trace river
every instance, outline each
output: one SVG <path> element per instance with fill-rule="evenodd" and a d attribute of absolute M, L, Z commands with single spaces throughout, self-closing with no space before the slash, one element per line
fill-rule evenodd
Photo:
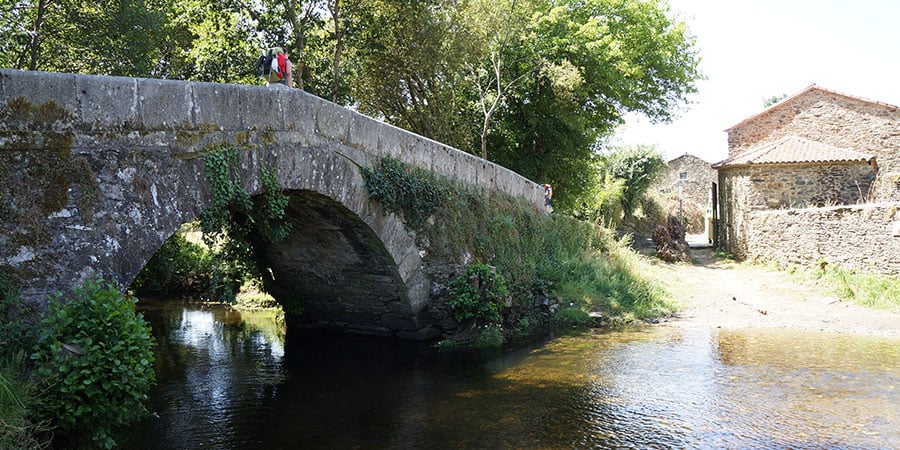
<path fill-rule="evenodd" d="M 617 332 L 587 332 L 557 338 L 536 348 L 485 355 L 441 353 L 423 344 L 339 335 L 285 333 L 270 313 L 239 313 L 218 305 L 140 302 L 138 306 L 152 326 L 157 340 L 157 386 L 152 390 L 149 408 L 158 415 L 129 428 L 120 440 L 124 448 L 162 449 L 425 448 L 802 448 L 867 449 L 900 448 L 900 343 L 896 340 L 810 332 L 653 327 Z"/>

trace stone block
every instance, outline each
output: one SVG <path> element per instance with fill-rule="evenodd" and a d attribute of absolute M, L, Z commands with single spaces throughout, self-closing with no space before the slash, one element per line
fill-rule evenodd
<path fill-rule="evenodd" d="M 495 188 L 508 193 L 512 195 L 522 197 L 520 195 L 514 194 L 519 191 L 516 189 L 517 183 L 521 178 L 518 174 L 504 167 L 495 166 Z"/>
<path fill-rule="evenodd" d="M 396 334 L 397 338 L 402 339 L 423 342 L 438 339 L 442 335 L 441 331 L 431 326 L 426 327 L 415 331 L 398 331 Z"/>
<path fill-rule="evenodd" d="M 2 97 L 0 104 L 5 105 L 10 100 L 22 97 L 32 104 L 42 104 L 52 101 L 73 114 L 79 114 L 75 85 L 76 76 L 72 74 L 50 73 L 4 69 L 0 69 L 0 93 Z"/>
<path fill-rule="evenodd" d="M 485 189 L 495 189 L 496 187 L 495 181 L 496 177 L 496 166 L 492 163 L 482 160 L 481 164 L 475 168 L 476 174 L 476 184 Z"/>
<path fill-rule="evenodd" d="M 406 150 L 409 146 L 410 133 L 407 131 L 394 126 L 385 124 L 380 131 L 380 139 L 376 154 L 379 159 L 385 156 L 390 156 L 405 161 L 405 154 Z"/>
<path fill-rule="evenodd" d="M 474 186 L 477 182 L 477 174 L 475 168 L 480 166 L 483 162 L 480 158 L 465 152 L 459 152 L 453 154 L 455 165 L 454 173 L 456 174 L 456 179 L 461 183 Z"/>
<path fill-rule="evenodd" d="M 194 127 L 193 117 L 193 102 L 191 84 L 176 81 L 149 79 L 139 79 L 137 85 L 137 96 L 140 122 L 144 130 L 172 130 L 189 129 Z"/>
<path fill-rule="evenodd" d="M 237 131 L 246 131 L 241 105 L 242 100 L 238 86 L 225 84 L 211 83 L 192 83 L 193 109 L 194 123 L 197 128 L 208 131 L 220 130 Z"/>
<path fill-rule="evenodd" d="M 75 81 L 76 93 L 81 109 L 82 124 L 86 129 L 95 130 L 116 130 L 126 128 L 136 128 L 139 124 L 137 88 L 138 79 L 123 77 L 97 76 L 77 75 Z"/>
<path fill-rule="evenodd" d="M 283 94 L 282 98 L 284 114 L 284 122 L 285 130 L 301 133 L 305 140 L 308 141 L 316 134 L 316 117 L 319 106 L 327 102 L 301 90 L 297 89 L 292 89 Z"/>
<path fill-rule="evenodd" d="M 413 331 L 419 329 L 419 325 L 414 317 L 396 314 L 384 314 L 381 318 L 381 325 L 386 328 L 392 330 Z"/>
<path fill-rule="evenodd" d="M 235 86 L 241 98 L 240 113 L 244 118 L 243 122 L 244 128 L 261 131 L 284 130 L 284 122 L 283 101 L 290 89 L 260 86 Z"/>
<path fill-rule="evenodd" d="M 366 151 L 377 151 L 379 142 L 379 132 L 385 124 L 373 118 L 360 114 L 354 114 L 351 118 L 350 124 L 348 145 Z"/>
<path fill-rule="evenodd" d="M 350 125 L 354 112 L 341 106 L 328 102 L 320 101 L 317 108 L 316 121 L 316 134 L 333 140 L 346 145 L 349 141 L 349 135 Z"/>
<path fill-rule="evenodd" d="M 413 134 L 415 138 L 412 142 L 413 146 L 410 153 L 411 163 L 420 168 L 436 172 L 439 175 L 453 179 L 452 174 L 444 173 L 434 168 L 433 163 L 434 155 L 443 145 L 433 140 Z"/>
<path fill-rule="evenodd" d="M 431 167 L 433 171 L 449 178 L 455 179 L 459 178 L 456 167 L 457 163 L 456 153 L 460 153 L 460 151 L 446 145 L 440 144 L 434 146 L 431 152 Z"/>

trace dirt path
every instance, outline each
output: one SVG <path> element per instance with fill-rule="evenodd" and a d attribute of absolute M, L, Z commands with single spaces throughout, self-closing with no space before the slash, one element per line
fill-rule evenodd
<path fill-rule="evenodd" d="M 653 269 L 683 308 L 676 316 L 665 321 L 670 326 L 689 327 L 702 326 L 732 328 L 771 328 L 825 331 L 900 338 L 900 314 L 861 307 L 830 295 L 822 287 L 812 284 L 799 283 L 788 274 L 716 259 L 710 249 L 695 249 L 691 251 L 696 261 L 695 265 L 654 263 Z"/>

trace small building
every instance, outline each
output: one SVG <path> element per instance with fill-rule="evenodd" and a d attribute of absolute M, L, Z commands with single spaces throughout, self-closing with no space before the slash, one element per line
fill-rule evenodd
<path fill-rule="evenodd" d="M 684 224 L 688 233 L 701 233 L 705 231 L 706 222 L 705 217 L 711 205 L 710 196 L 712 184 L 717 181 L 717 171 L 712 168 L 710 163 L 700 158 L 690 154 L 685 154 L 667 162 L 668 167 L 658 176 L 651 186 L 651 191 L 657 193 L 666 201 L 666 205 L 678 205 L 674 202 L 683 203 L 682 211 L 671 207 L 667 208 L 667 213 L 677 216 L 680 211 L 685 215 Z"/>
<path fill-rule="evenodd" d="M 900 205 L 900 108 L 829 90 L 813 85 L 728 129 L 729 157 L 713 166 L 718 172 L 718 190 L 721 218 L 718 237 L 720 247 L 742 258 L 773 259 L 790 263 L 805 263 L 823 258 L 852 267 L 864 267 L 859 252 L 868 249 L 875 253 L 887 252 L 900 260 L 900 239 L 894 239 L 889 230 L 894 226 L 894 204 Z M 828 247 L 836 243 L 853 241 L 864 248 L 849 249 L 858 255 L 843 254 Z M 880 266 L 877 270 L 893 273 L 900 269 L 900 263 L 892 263 Z M 830 208 L 827 214 L 812 209 Z M 865 237 L 852 235 L 865 231 Z"/>

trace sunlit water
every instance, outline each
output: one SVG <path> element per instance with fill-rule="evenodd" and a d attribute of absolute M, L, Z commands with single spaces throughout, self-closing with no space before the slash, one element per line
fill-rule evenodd
<path fill-rule="evenodd" d="M 627 332 L 593 333 L 555 339 L 540 348 L 484 357 L 440 354 L 425 346 L 401 342 L 330 335 L 284 335 L 270 317 L 175 303 L 145 310 L 159 344 L 157 360 L 158 383 L 149 406 L 159 415 L 128 429 L 123 448 L 635 448 L 873 448 L 900 448 L 900 341 L 811 333 L 655 328 Z"/>

